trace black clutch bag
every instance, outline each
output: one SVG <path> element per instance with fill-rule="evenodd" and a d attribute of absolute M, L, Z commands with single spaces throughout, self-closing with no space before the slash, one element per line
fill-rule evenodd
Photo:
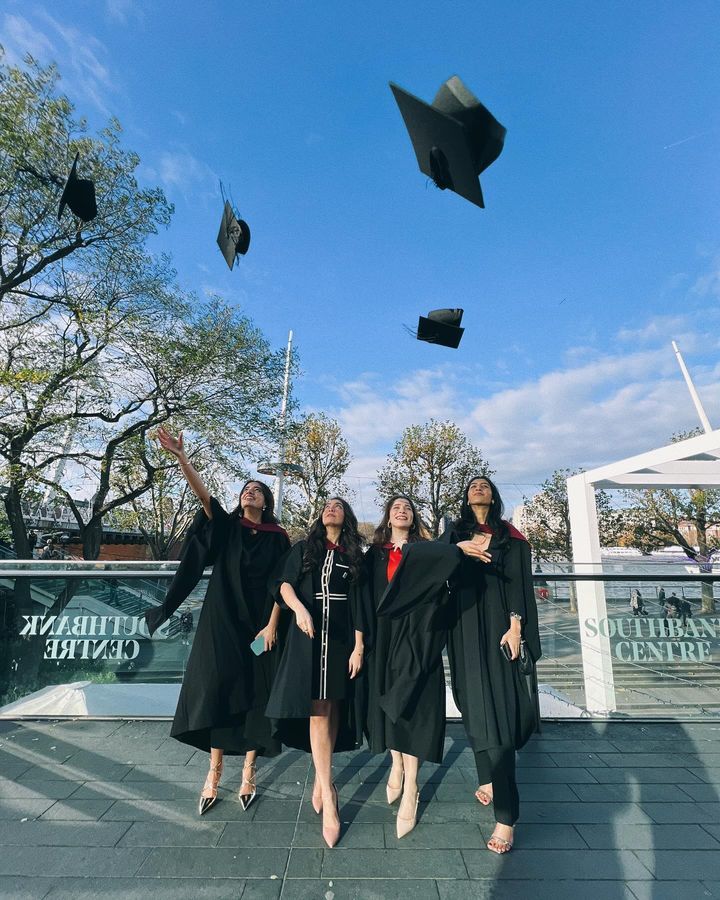
<path fill-rule="evenodd" d="M 525 640 L 521 640 L 520 649 L 520 653 L 517 659 L 513 661 L 510 646 L 506 643 L 501 645 L 501 649 L 506 659 L 510 662 L 517 661 L 521 675 L 531 675 L 534 670 L 534 664 Z"/>

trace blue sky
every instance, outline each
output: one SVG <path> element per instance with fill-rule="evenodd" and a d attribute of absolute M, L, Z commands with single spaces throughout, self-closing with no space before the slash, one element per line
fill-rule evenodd
<path fill-rule="evenodd" d="M 172 253 L 183 287 L 221 295 L 248 313 L 278 346 L 293 328 L 304 374 L 294 387 L 302 408 L 324 410 L 341 420 L 356 458 L 351 471 L 363 517 L 373 518 L 371 477 L 405 425 L 435 417 L 457 420 L 488 457 L 511 505 L 557 467 L 598 465 L 664 443 L 670 434 L 697 422 L 669 344 L 678 339 L 713 424 L 720 424 L 719 296 L 720 8 L 716 2 L 408 2 L 322 3 L 65 0 L 60 4 L 6 0 L 0 18 L 0 39 L 13 60 L 29 50 L 43 62 L 57 60 L 64 89 L 96 129 L 112 114 L 124 125 L 126 145 L 142 156 L 142 179 L 162 186 L 177 208 L 172 225 L 152 246 Z M 387 83 L 391 79 L 429 101 L 443 80 L 456 72 L 508 129 L 504 153 L 482 176 L 485 211 L 426 185 Z M 464 307 L 466 334 L 457 352 L 412 341 L 402 327 L 439 305 Z M 220 177 L 252 227 L 252 249 L 230 273 L 214 242 L 221 210 Z"/>

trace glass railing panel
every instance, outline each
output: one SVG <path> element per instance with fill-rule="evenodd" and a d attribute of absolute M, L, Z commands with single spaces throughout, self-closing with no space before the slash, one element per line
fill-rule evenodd
<path fill-rule="evenodd" d="M 647 571 L 631 572 L 615 565 L 601 574 L 577 575 L 555 568 L 534 576 L 543 653 L 537 671 L 543 714 L 547 717 L 614 716 L 677 718 L 720 717 L 720 585 L 710 573 L 700 577 L 688 572 Z M 162 698 L 155 714 L 170 715 L 184 673 L 207 586 L 208 572 L 178 611 L 151 640 L 144 626 L 143 611 L 161 603 L 178 563 L 126 563 L 0 560 L 0 715 L 36 714 L 5 706 L 52 689 L 41 714 L 63 714 L 63 687 L 83 683 L 108 686 L 103 696 L 121 695 L 132 700 L 132 688 L 136 688 L 135 714 L 142 715 L 144 697 L 152 697 L 155 687 Z M 639 591 L 639 603 L 631 604 L 634 591 Z M 103 714 L 103 707 L 94 706 L 94 714 Z"/>
<path fill-rule="evenodd" d="M 150 640 L 142 613 L 161 604 L 176 564 L 159 569 L 157 565 L 129 568 L 121 564 L 72 565 L 67 563 L 18 565 L 16 560 L 0 565 L 0 708 L 50 687 L 82 683 L 111 685 L 176 684 L 182 680 L 207 585 L 207 577 L 203 578 L 186 601 Z M 57 690 L 58 713 L 62 713 L 62 692 Z"/>
<path fill-rule="evenodd" d="M 687 574 L 674 576 L 663 573 L 622 574 L 614 571 L 601 579 L 585 578 L 574 581 L 568 576 L 549 575 L 537 604 L 544 655 L 537 667 L 541 693 L 544 685 L 552 688 L 594 716 L 628 716 L 640 718 L 693 718 L 720 715 L 720 594 L 718 584 L 710 579 L 694 580 Z"/>

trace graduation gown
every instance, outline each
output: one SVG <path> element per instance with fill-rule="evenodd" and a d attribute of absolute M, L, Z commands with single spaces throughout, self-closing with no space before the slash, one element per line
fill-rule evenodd
<path fill-rule="evenodd" d="M 311 639 L 297 627 L 293 615 L 289 624 L 284 648 L 265 712 L 267 717 L 273 720 L 273 735 L 285 745 L 310 752 L 309 726 L 313 697 L 313 686 L 318 680 L 313 666 L 317 659 L 315 643 L 321 641 L 322 605 L 316 594 L 317 573 L 302 570 L 306 541 L 302 540 L 293 546 L 277 576 L 275 598 L 280 605 L 285 606 L 279 592 L 283 582 L 292 585 L 298 597 L 314 618 L 315 636 Z M 354 749 L 362 744 L 367 699 L 366 674 L 364 666 L 356 678 L 348 681 L 344 699 L 339 700 L 339 726 L 335 750 L 343 751 Z M 363 631 L 366 648 L 370 646 L 371 614 L 368 591 L 363 578 L 347 585 L 347 601 L 337 601 L 349 617 L 347 629 L 346 666 L 354 645 L 355 631 Z"/>
<path fill-rule="evenodd" d="M 522 616 L 522 633 L 533 661 L 537 661 L 541 654 L 536 603 L 533 589 L 530 546 L 517 530 L 510 526 L 511 535 L 503 547 L 499 547 L 495 534 L 490 539 L 489 550 L 498 551 L 493 563 L 486 564 L 463 555 L 459 568 L 450 583 L 451 595 L 448 652 L 453 693 L 473 750 L 480 751 L 493 748 L 520 748 L 527 742 L 536 725 L 535 701 L 529 694 L 525 677 L 520 673 L 517 661 L 508 662 L 500 648 L 500 640 L 510 627 L 509 612 L 516 612 Z M 442 542 L 454 544 L 471 536 L 450 528 L 439 538 Z"/>
<path fill-rule="evenodd" d="M 447 580 L 459 565 L 461 553 L 456 548 L 438 543 L 419 542 L 404 545 L 400 563 L 389 584 L 387 578 L 388 550 L 375 545 L 370 547 L 365 556 L 369 582 L 377 610 L 375 642 L 370 659 L 371 674 L 368 719 L 368 727 L 371 750 L 378 753 L 393 749 L 436 763 L 442 762 L 445 731 L 445 683 L 442 653 L 447 637 Z"/>
<path fill-rule="evenodd" d="M 206 751 L 215 746 L 233 755 L 256 749 L 263 756 L 277 755 L 282 747 L 271 735 L 271 723 L 264 717 L 264 710 L 280 656 L 279 646 L 257 657 L 249 647 L 258 631 L 268 623 L 274 602 L 269 586 L 272 574 L 291 545 L 283 529 L 266 525 L 255 531 L 242 525 L 238 517 L 228 514 L 215 498 L 211 498 L 212 520 L 202 510 L 196 515 L 185 542 L 181 561 L 162 606 L 146 611 L 145 616 L 151 634 L 174 613 L 198 583 L 206 567 L 213 566 L 186 669 L 171 730 L 171 737 Z"/>

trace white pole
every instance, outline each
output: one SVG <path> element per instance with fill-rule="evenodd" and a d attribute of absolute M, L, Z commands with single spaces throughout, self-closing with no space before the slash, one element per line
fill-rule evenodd
<path fill-rule="evenodd" d="M 677 358 L 678 362 L 697 412 L 702 426 L 705 432 L 709 433 L 713 430 L 693 383 L 676 342 L 672 340 L 672 346 Z"/>
<path fill-rule="evenodd" d="M 274 488 L 275 510 L 276 517 L 281 520 L 282 511 L 284 476 L 285 452 L 286 424 L 286 417 L 289 387 L 293 332 L 290 330 L 288 338 L 283 393 L 279 422 L 280 426 L 280 440 L 278 466 Z"/>

